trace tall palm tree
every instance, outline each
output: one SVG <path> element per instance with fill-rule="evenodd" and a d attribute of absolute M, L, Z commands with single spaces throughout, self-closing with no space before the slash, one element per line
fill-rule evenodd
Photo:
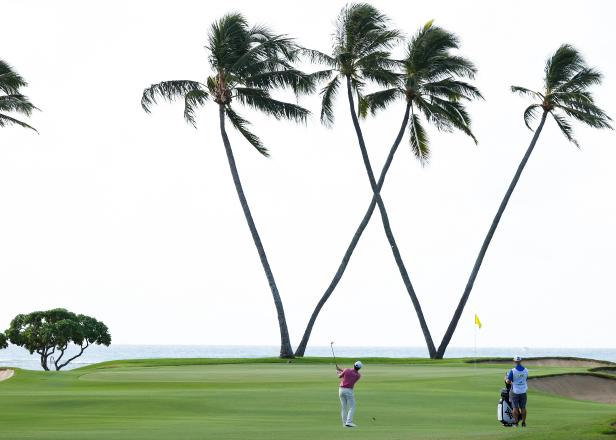
<path fill-rule="evenodd" d="M 521 161 L 485 238 L 463 294 L 438 350 L 437 357 L 442 358 L 452 337 L 472 289 L 486 252 L 506 207 L 540 135 L 548 116 L 550 114 L 566 139 L 580 147 L 573 135 L 571 120 L 576 120 L 595 128 L 610 128 L 610 117 L 595 104 L 593 96 L 589 90 L 591 86 L 601 84 L 602 74 L 595 69 L 588 67 L 579 52 L 572 46 L 564 44 L 546 61 L 543 91 L 539 92 L 513 85 L 511 91 L 536 99 L 524 112 L 524 122 L 532 132 L 531 122 L 540 119 L 529 146 Z"/>
<path fill-rule="evenodd" d="M 401 126 L 381 172 L 378 183 L 374 179 L 358 119 L 354 109 L 353 95 L 347 86 L 351 114 L 373 191 L 372 200 L 347 250 L 335 276 L 314 310 L 296 354 L 304 354 L 299 349 L 305 349 L 318 314 L 338 283 L 359 240 L 378 204 L 384 229 L 406 288 L 415 309 L 431 357 L 436 356 L 436 350 L 419 302 L 403 262 L 392 232 L 388 216 L 380 195 L 387 173 L 413 114 L 410 130 L 411 147 L 422 163 L 426 162 L 429 154 L 427 137 L 414 108 L 426 115 L 428 121 L 434 123 L 438 129 L 448 131 L 458 129 L 474 138 L 470 130 L 470 120 L 461 101 L 481 97 L 480 93 L 470 84 L 460 81 L 458 77 L 474 77 L 475 69 L 470 61 L 452 54 L 450 50 L 459 48 L 459 42 L 454 35 L 434 26 L 429 22 L 408 42 L 405 60 L 392 61 L 387 58 L 380 65 L 386 72 L 378 76 L 379 84 L 390 87 L 382 91 L 361 97 L 363 111 L 377 112 L 398 98 L 405 98 L 407 103 Z M 329 85 L 324 89 L 323 106 L 327 111 L 326 96 Z M 395 66 L 400 67 L 403 71 L 399 73 L 389 69 Z M 352 85 L 354 81 L 347 81 L 347 85 Z"/>
<path fill-rule="evenodd" d="M 12 125 L 16 125 L 36 131 L 36 129 L 24 122 L 6 114 L 8 112 L 15 112 L 29 117 L 33 111 L 38 109 L 31 103 L 27 97 L 20 93 L 20 89 L 27 86 L 27 82 L 7 63 L 0 58 L 0 127 Z"/>
<path fill-rule="evenodd" d="M 225 126 L 226 118 L 260 154 L 268 157 L 268 151 L 258 137 L 249 130 L 249 122 L 237 113 L 232 103 L 243 104 L 278 119 L 286 119 L 298 122 L 305 122 L 310 112 L 298 105 L 277 100 L 270 95 L 270 91 L 281 88 L 290 88 L 297 94 L 314 91 L 312 79 L 292 66 L 299 56 L 299 50 L 293 40 L 283 35 L 277 35 L 264 26 L 250 26 L 242 14 L 232 13 L 223 17 L 211 26 L 208 41 L 209 61 L 213 74 L 203 82 L 184 80 L 162 82 L 146 88 L 143 93 L 142 106 L 147 113 L 159 97 L 165 100 L 184 99 L 184 117 L 189 124 L 195 125 L 196 110 L 211 98 L 218 106 L 220 132 L 237 193 L 271 290 L 277 313 L 281 339 L 280 357 L 293 357 L 284 310 L 281 298 L 264 249 L 244 193 Z"/>
<path fill-rule="evenodd" d="M 314 73 L 313 77 L 320 81 L 327 81 L 326 85 L 321 91 L 322 100 L 321 107 L 321 122 L 330 127 L 334 121 L 333 102 L 341 86 L 346 85 L 348 101 L 353 122 L 359 142 L 360 152 L 374 193 L 376 186 L 376 182 L 359 124 L 357 115 L 365 113 L 365 101 L 362 96 L 367 82 L 374 82 L 382 86 L 389 86 L 397 81 L 397 77 L 393 69 L 396 63 L 390 59 L 390 51 L 401 39 L 400 31 L 389 28 L 389 19 L 370 4 L 356 3 L 344 7 L 339 14 L 333 39 L 332 55 L 313 50 L 304 50 L 313 61 L 326 65 L 327 69 Z M 362 222 L 343 257 L 338 269 L 328 287 L 311 315 L 302 339 L 296 351 L 296 356 L 303 356 L 313 327 L 319 312 L 336 287 L 344 272 L 356 245 L 372 215 L 372 211 Z M 383 202 L 378 194 L 376 201 L 382 211 L 387 216 Z M 357 96 L 357 111 L 353 97 Z M 394 254 L 398 251 L 396 246 Z"/>

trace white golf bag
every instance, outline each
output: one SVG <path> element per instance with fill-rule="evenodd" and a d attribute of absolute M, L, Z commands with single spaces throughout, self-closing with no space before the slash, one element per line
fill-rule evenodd
<path fill-rule="evenodd" d="M 511 403 L 509 399 L 509 388 L 501 388 L 501 396 L 498 403 L 497 410 L 497 420 L 505 426 L 512 426 L 514 422 L 513 409 Z"/>

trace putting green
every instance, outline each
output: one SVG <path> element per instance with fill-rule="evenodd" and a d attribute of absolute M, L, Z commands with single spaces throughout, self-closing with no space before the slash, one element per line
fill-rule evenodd
<path fill-rule="evenodd" d="M 59 373 L 48 373 L 18 370 L 13 378 L 0 383 L 0 439 L 239 439 L 327 440 L 332 439 L 494 439 L 521 436 L 530 439 L 606 439 L 612 422 L 616 421 L 616 405 L 578 401 L 530 391 L 529 399 L 529 426 L 526 430 L 501 427 L 496 420 L 496 405 L 505 370 L 502 365 L 482 365 L 477 367 L 454 360 L 437 362 L 411 361 L 390 363 L 382 359 L 367 360 L 356 393 L 358 404 L 355 429 L 343 428 L 340 423 L 337 380 L 332 366 L 312 358 L 288 364 L 272 360 L 236 361 L 232 364 L 218 364 L 213 360 L 170 360 L 115 362 Z M 568 368 L 534 367 L 531 374 L 547 374 L 583 370 Z"/>

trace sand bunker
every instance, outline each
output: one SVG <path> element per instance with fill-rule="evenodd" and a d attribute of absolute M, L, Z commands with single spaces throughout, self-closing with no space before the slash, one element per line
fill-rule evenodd
<path fill-rule="evenodd" d="M 578 368 L 593 368 L 604 367 L 613 365 L 613 363 L 609 362 L 590 359 L 574 358 L 547 357 L 543 358 L 532 358 L 524 359 L 522 363 L 524 366 L 555 367 Z M 498 359 L 482 359 L 477 361 L 481 363 L 504 364 L 512 364 L 512 360 Z"/>
<path fill-rule="evenodd" d="M 12 377 L 14 373 L 14 371 L 9 369 L 3 369 L 5 370 L 0 370 L 0 381 L 6 380 Z"/>
<path fill-rule="evenodd" d="M 580 400 L 587 400 L 596 402 L 616 404 L 616 379 L 595 376 L 588 374 L 565 374 L 554 376 L 533 378 L 529 380 L 529 384 L 532 389 Z"/>

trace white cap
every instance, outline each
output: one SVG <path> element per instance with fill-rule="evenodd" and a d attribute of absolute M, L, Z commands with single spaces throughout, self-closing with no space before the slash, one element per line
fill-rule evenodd
<path fill-rule="evenodd" d="M 355 369 L 361 369 L 363 366 L 362 362 L 358 360 L 354 364 Z"/>
<path fill-rule="evenodd" d="M 513 361 L 516 362 L 521 362 L 522 360 L 522 358 L 520 356 L 516 355 L 515 357 L 514 355 Z"/>

